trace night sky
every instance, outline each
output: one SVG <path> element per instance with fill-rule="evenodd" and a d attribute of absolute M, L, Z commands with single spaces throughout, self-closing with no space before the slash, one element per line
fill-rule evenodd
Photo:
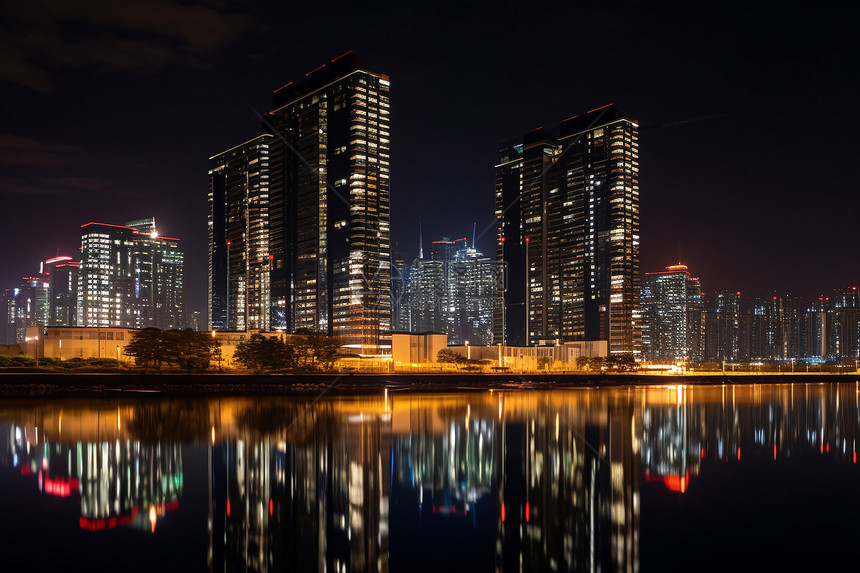
<path fill-rule="evenodd" d="M 38 271 L 38 262 L 59 253 L 78 254 L 81 224 L 91 221 L 117 223 L 155 215 L 160 232 L 184 240 L 189 308 L 206 312 L 206 205 L 208 158 L 253 136 L 259 124 L 254 110 L 268 111 L 272 90 L 352 49 L 371 70 L 390 75 L 392 86 L 392 248 L 411 258 L 417 254 L 419 216 L 427 243 L 444 235 L 463 237 L 492 226 L 494 166 L 500 141 L 609 103 L 640 122 L 641 271 L 656 271 L 682 259 L 707 290 L 741 290 L 745 296 L 773 291 L 810 296 L 860 282 L 857 166 L 860 149 L 856 11 L 838 4 L 787 7 L 783 5 L 679 2 L 562 3 L 480 2 L 465 4 L 390 2 L 288 6 L 284 2 L 207 2 L 197 5 L 157 0 L 139 2 L 12 0 L 0 4 L 0 289 L 17 286 L 22 276 Z M 477 247 L 489 254 L 493 249 L 493 230 L 479 237 Z"/>

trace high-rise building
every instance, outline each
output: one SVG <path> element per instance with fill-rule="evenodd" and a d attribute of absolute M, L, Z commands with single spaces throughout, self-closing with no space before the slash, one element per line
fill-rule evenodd
<path fill-rule="evenodd" d="M 270 290 L 269 219 L 269 150 L 273 136 L 261 133 L 250 140 L 211 158 L 209 201 L 209 278 L 208 292 L 210 328 L 236 330 L 269 330 L 271 325 Z"/>
<path fill-rule="evenodd" d="M 740 300 L 740 292 L 724 292 L 715 293 L 706 304 L 704 334 L 704 361 L 721 363 L 728 362 L 737 362 L 740 358 L 739 350 Z"/>
<path fill-rule="evenodd" d="M 0 297 L 0 318 L 3 322 L 0 332 L 0 344 L 7 345 L 24 344 L 28 327 L 43 326 L 48 323 L 50 313 L 49 294 L 49 284 L 44 276 L 37 277 L 24 277 L 20 286 L 12 289 L 5 290 Z"/>
<path fill-rule="evenodd" d="M 184 254 L 179 248 L 179 239 L 158 235 L 154 218 L 129 222 L 125 226 L 100 223 L 88 223 L 82 226 L 81 262 L 79 276 L 77 325 L 91 327 L 159 328 L 164 329 L 182 328 L 186 327 L 184 289 Z"/>
<path fill-rule="evenodd" d="M 686 265 L 679 264 L 666 267 L 665 271 L 644 274 L 641 299 L 642 309 L 642 342 L 644 359 L 649 361 L 672 362 L 680 361 L 701 362 L 703 355 L 703 338 L 702 334 L 703 304 L 700 281 L 690 274 Z"/>
<path fill-rule="evenodd" d="M 498 342 L 534 344 L 542 340 L 607 340 L 611 354 L 641 353 L 639 243 L 638 124 L 608 105 L 562 121 L 556 136 L 543 128 L 533 130 L 514 143 L 503 145 L 496 171 L 497 259 L 506 265 L 507 278 L 503 312 L 497 312 L 494 332 Z"/>
<path fill-rule="evenodd" d="M 455 240 L 445 239 L 432 242 L 431 259 L 416 259 L 408 272 L 409 278 L 401 303 L 411 310 L 409 330 L 413 332 L 435 332 L 447 334 L 449 344 L 491 345 L 493 340 L 493 314 L 495 309 L 501 305 L 501 280 L 503 275 L 497 261 L 485 256 L 473 246 L 468 246 L 465 238 Z"/>
<path fill-rule="evenodd" d="M 43 266 L 49 285 L 49 316 L 46 325 L 51 326 L 77 326 L 77 293 L 79 282 L 79 262 L 73 260 L 71 256 L 58 256 L 46 260 Z"/>
<path fill-rule="evenodd" d="M 375 352 L 390 343 L 391 297 L 389 218 L 390 162 L 389 76 L 370 71 L 349 52 L 308 73 L 303 80 L 280 87 L 273 93 L 273 108 L 264 117 L 264 130 L 272 135 L 261 135 L 240 147 L 230 162 L 230 151 L 215 156 L 210 191 L 213 203 L 210 208 L 210 324 L 240 328 L 241 321 L 229 322 L 230 305 L 242 305 L 237 283 L 233 300 L 223 277 L 247 272 L 245 306 L 270 299 L 269 327 L 291 331 L 303 328 L 322 331 L 338 337 L 344 345 L 359 351 Z M 244 208 L 233 203 L 247 194 L 259 198 L 258 212 L 246 214 L 245 219 L 268 218 L 268 231 L 257 225 L 261 237 L 267 235 L 267 252 L 261 247 L 266 241 L 254 246 L 269 257 L 269 282 L 264 281 L 265 270 L 256 271 L 231 262 L 229 271 L 219 270 L 230 246 L 229 213 L 242 213 Z M 268 158 L 268 174 L 263 173 L 264 149 Z M 253 324 L 249 310 L 247 325 Z M 248 174 L 244 183 L 240 173 Z"/>

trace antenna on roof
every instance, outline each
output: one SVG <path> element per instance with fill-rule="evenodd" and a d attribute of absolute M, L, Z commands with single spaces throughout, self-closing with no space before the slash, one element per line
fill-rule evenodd
<path fill-rule="evenodd" d="M 473 229 L 472 244 L 472 248 L 475 249 L 476 235 L 476 222 L 477 221 L 473 222 Z"/>
<path fill-rule="evenodd" d="M 421 222 L 420 217 L 419 219 L 419 260 L 423 260 L 424 256 L 423 255 L 423 236 Z"/>

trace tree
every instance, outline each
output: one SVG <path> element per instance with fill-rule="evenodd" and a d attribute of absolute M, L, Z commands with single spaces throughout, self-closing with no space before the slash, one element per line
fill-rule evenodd
<path fill-rule="evenodd" d="M 314 331 L 307 329 L 299 329 L 287 344 L 294 348 L 298 367 L 309 370 L 314 370 L 320 368 L 328 369 L 332 367 L 340 347 L 338 340 L 319 331 Z"/>
<path fill-rule="evenodd" d="M 295 349 L 284 343 L 279 337 L 266 337 L 259 334 L 254 334 L 248 339 L 237 345 L 233 355 L 234 360 L 246 367 L 255 371 L 286 369 L 296 367 Z"/>
<path fill-rule="evenodd" d="M 148 328 L 134 333 L 130 342 L 125 349 L 125 354 L 134 357 L 136 364 L 142 366 L 151 366 L 160 369 L 163 364 L 173 365 L 188 370 L 201 370 L 209 368 L 215 344 L 214 340 L 205 334 L 188 329 L 183 331 L 179 330 L 162 331 L 155 328 Z"/>
<path fill-rule="evenodd" d="M 587 369 L 589 361 L 589 357 L 581 356 L 576 359 L 576 367 L 581 370 L 583 370 Z"/>
<path fill-rule="evenodd" d="M 468 362 L 466 358 L 458 353 L 446 348 L 438 350 L 436 357 L 437 362 L 445 364 L 454 364 L 459 369 L 462 364 Z"/>
<path fill-rule="evenodd" d="M 210 367 L 216 345 L 215 340 L 206 333 L 197 332 L 191 329 L 187 329 L 183 331 L 175 330 L 164 332 L 170 364 L 174 364 L 186 370 L 204 370 Z"/>
<path fill-rule="evenodd" d="M 625 372 L 633 371 L 636 367 L 636 361 L 634 356 L 630 353 L 626 353 L 618 356 L 616 364 L 618 370 Z"/>
<path fill-rule="evenodd" d="M 124 353 L 129 356 L 133 357 L 136 365 L 143 366 L 152 366 L 156 368 L 160 368 L 164 358 L 163 354 L 161 330 L 154 328 L 147 328 L 133 333 L 130 343 L 125 348 Z"/>

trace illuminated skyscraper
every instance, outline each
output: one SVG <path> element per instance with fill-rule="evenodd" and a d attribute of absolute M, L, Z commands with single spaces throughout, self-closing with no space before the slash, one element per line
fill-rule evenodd
<path fill-rule="evenodd" d="M 542 340 L 608 340 L 610 353 L 641 353 L 639 246 L 638 124 L 608 105 L 562 121 L 557 136 L 541 127 L 524 135 L 521 140 L 503 146 L 496 170 L 497 259 L 505 264 L 507 274 L 504 311 L 497 313 L 494 331 L 497 342 L 534 344 Z"/>
<path fill-rule="evenodd" d="M 210 177 L 210 323 L 214 328 L 311 329 L 337 336 L 345 346 L 374 353 L 387 343 L 391 325 L 389 211 L 390 164 L 389 81 L 386 75 L 371 72 L 350 52 L 306 74 L 301 82 L 286 84 L 273 93 L 273 109 L 264 116 L 264 134 L 214 157 Z M 269 316 L 261 310 L 268 300 Z"/>
<path fill-rule="evenodd" d="M 75 261 L 69 256 L 56 256 L 44 262 L 44 269 L 49 285 L 49 316 L 46 325 L 53 326 L 77 326 L 77 293 L 79 281 L 79 262 Z"/>
<path fill-rule="evenodd" d="M 705 350 L 704 357 L 705 361 L 721 363 L 726 362 L 737 362 L 740 358 L 739 336 L 740 318 L 740 292 L 731 292 L 726 291 L 715 293 L 707 303 L 705 314 Z"/>
<path fill-rule="evenodd" d="M 269 195 L 269 150 L 273 136 L 262 133 L 252 139 L 211 158 L 208 229 L 209 233 L 209 278 L 208 292 L 210 328 L 237 330 L 270 330 L 270 316 Z"/>
<path fill-rule="evenodd" d="M 270 152 L 270 250 L 273 262 L 271 292 L 274 327 L 290 330 L 305 328 L 324 331 L 340 338 L 347 347 L 374 352 L 384 343 L 390 330 L 390 255 L 389 222 L 390 159 L 389 76 L 371 72 L 350 52 L 308 73 L 299 84 L 288 83 L 273 93 L 273 109 L 265 116 L 275 132 Z"/>
<path fill-rule="evenodd" d="M 643 356 L 646 360 L 666 362 L 686 361 L 701 362 L 703 355 L 703 304 L 700 281 L 689 273 L 686 265 L 679 264 L 668 266 L 664 272 L 645 273 L 641 294 Z"/>
<path fill-rule="evenodd" d="M 100 223 L 88 223 L 82 226 L 82 239 L 78 302 L 77 325 L 91 327 L 159 328 L 168 329 L 185 328 L 184 271 L 184 254 L 179 249 L 179 239 L 157 235 L 154 218 L 130 222 L 124 226 Z"/>
<path fill-rule="evenodd" d="M 0 344 L 7 345 L 21 344 L 25 342 L 27 327 L 42 326 L 47 324 L 49 317 L 49 284 L 44 276 L 24 277 L 20 286 L 3 292 L 0 298 Z"/>
<path fill-rule="evenodd" d="M 409 330 L 413 332 L 437 332 L 447 334 L 449 344 L 491 345 L 493 340 L 493 310 L 501 305 L 501 272 L 498 263 L 467 244 L 465 238 L 452 241 L 448 239 L 432 242 L 431 259 L 417 259 L 409 271 L 410 278 L 404 302 L 411 310 L 411 324 Z"/>

